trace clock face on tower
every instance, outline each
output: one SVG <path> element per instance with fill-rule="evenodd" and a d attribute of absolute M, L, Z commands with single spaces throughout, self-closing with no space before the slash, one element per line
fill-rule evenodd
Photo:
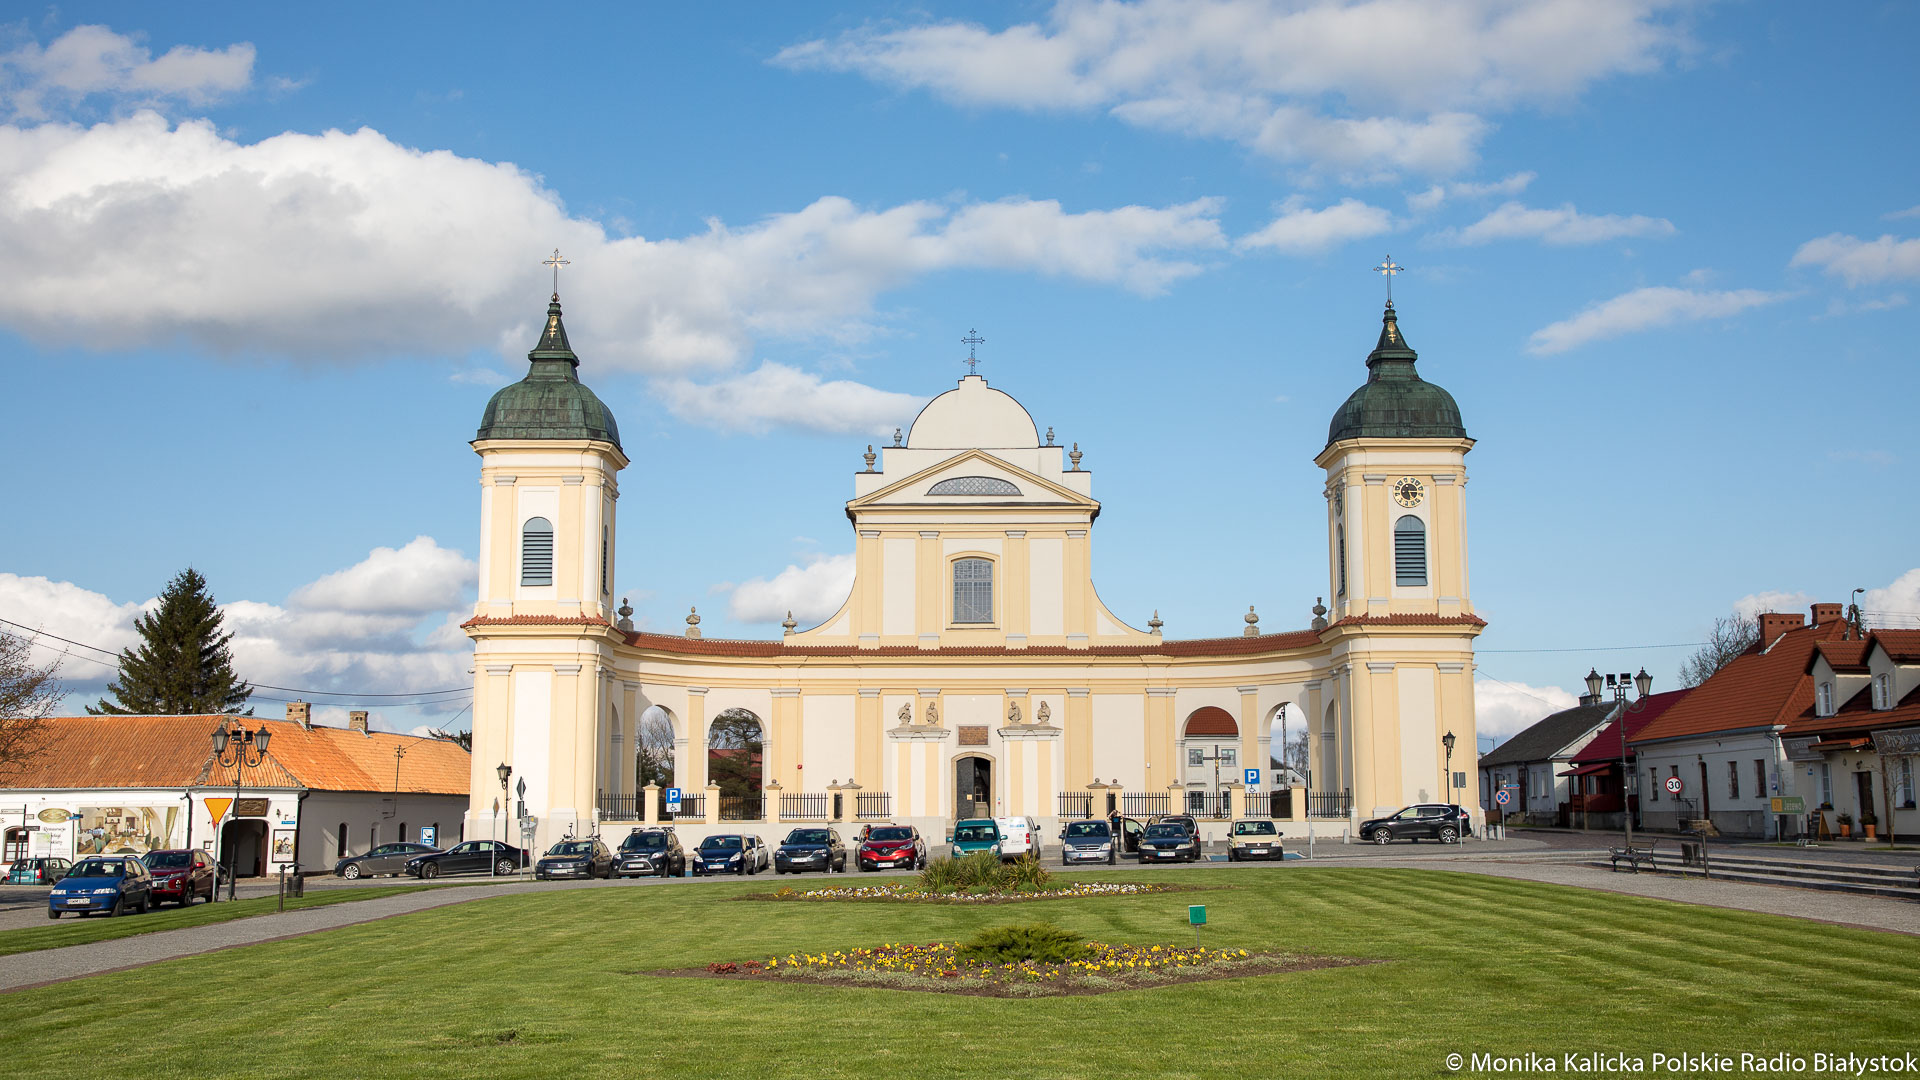
<path fill-rule="evenodd" d="M 1420 504 L 1424 497 L 1425 490 L 1419 479 L 1408 476 L 1395 481 L 1391 489 L 1394 500 L 1402 507 L 1412 508 Z"/>

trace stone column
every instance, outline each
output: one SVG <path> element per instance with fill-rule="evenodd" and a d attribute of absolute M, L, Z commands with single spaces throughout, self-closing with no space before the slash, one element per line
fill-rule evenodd
<path fill-rule="evenodd" d="M 646 825 L 658 824 L 659 820 L 658 814 L 659 808 L 658 797 L 661 790 L 657 784 L 650 783 L 641 790 L 640 795 L 643 800 L 641 819 Z"/>
<path fill-rule="evenodd" d="M 705 788 L 704 813 L 701 821 L 706 824 L 713 824 L 719 821 L 719 810 L 720 790 L 718 786 L 709 782 Z"/>
<path fill-rule="evenodd" d="M 705 698 L 708 692 L 708 687 L 686 687 L 687 698 L 685 723 L 689 757 L 684 766 L 684 788 L 711 787 L 708 769 L 708 735 L 706 727 Z"/>
<path fill-rule="evenodd" d="M 782 820 L 780 800 L 783 789 L 777 780 L 764 786 L 762 793 L 764 806 L 763 819 L 768 825 L 779 825 Z"/>

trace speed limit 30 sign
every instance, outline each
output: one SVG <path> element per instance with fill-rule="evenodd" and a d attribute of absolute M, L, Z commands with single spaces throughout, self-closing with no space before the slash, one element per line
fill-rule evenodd
<path fill-rule="evenodd" d="M 1684 785 L 1680 777 L 1676 776 L 1670 776 L 1664 783 L 1665 789 L 1671 793 L 1678 794 L 1682 792 Z"/>

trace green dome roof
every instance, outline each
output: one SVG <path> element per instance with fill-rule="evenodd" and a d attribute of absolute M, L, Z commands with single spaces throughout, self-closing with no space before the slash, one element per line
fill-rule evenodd
<path fill-rule="evenodd" d="M 528 355 L 531 365 L 527 377 L 496 392 L 487 404 L 474 441 L 494 439 L 590 440 L 606 442 L 621 447 L 617 426 L 611 411 L 577 377 L 578 358 L 570 348 L 561 318 L 561 306 L 556 293 L 550 303 L 541 339 Z"/>
<path fill-rule="evenodd" d="M 1354 438 L 1467 438 L 1458 406 L 1451 395 L 1440 386 L 1421 380 L 1415 366 L 1417 355 L 1398 331 L 1396 314 L 1390 301 L 1383 316 L 1383 326 L 1378 343 L 1368 358 L 1369 380 L 1352 394 L 1336 412 L 1330 424 L 1328 444 Z"/>

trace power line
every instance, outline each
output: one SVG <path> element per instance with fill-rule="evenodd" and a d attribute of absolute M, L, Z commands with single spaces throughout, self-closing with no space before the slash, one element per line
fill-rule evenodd
<path fill-rule="evenodd" d="M 1678 643 L 1591 648 L 1546 648 L 1524 649 L 1475 649 L 1475 654 L 1494 653 L 1520 654 L 1527 653 L 1607 652 L 1699 647 L 1709 644 L 1708 642 Z"/>

